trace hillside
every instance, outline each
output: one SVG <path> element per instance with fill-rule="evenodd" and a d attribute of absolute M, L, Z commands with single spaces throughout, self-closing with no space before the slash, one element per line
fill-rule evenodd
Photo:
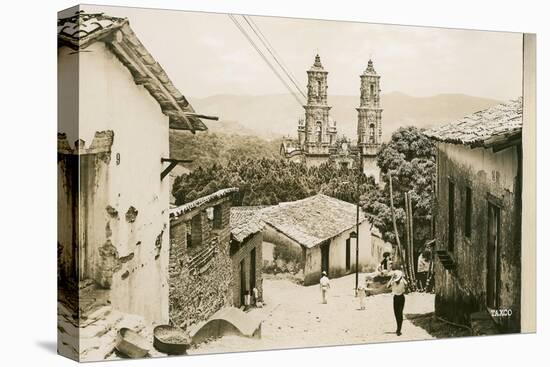
<path fill-rule="evenodd" d="M 201 113 L 215 115 L 220 117 L 220 121 L 207 123 L 212 132 L 236 134 L 241 135 L 255 135 L 269 140 L 288 135 L 296 136 L 297 119 L 303 115 L 303 110 L 290 95 L 277 95 L 247 96 L 229 95 L 217 95 L 204 98 L 189 98 L 195 109 Z M 501 102 L 496 100 L 459 94 L 443 94 L 427 97 L 414 97 L 401 93 L 395 92 L 387 94 L 382 94 L 381 98 L 384 140 L 388 140 L 392 132 L 401 126 L 412 125 L 419 127 L 430 127 L 442 124 Z M 354 139 L 356 132 L 356 127 L 358 96 L 345 96 L 329 95 L 329 103 L 332 107 L 330 116 L 337 121 L 338 132 Z"/>
<path fill-rule="evenodd" d="M 214 164 L 223 165 L 227 164 L 227 162 L 241 158 L 279 158 L 280 139 L 275 139 L 268 141 L 252 135 L 222 134 L 211 131 L 199 132 L 194 135 L 188 132 L 180 131 L 171 131 L 170 136 L 170 157 L 176 159 L 191 159 L 194 163 L 178 166 L 178 174 L 185 173 L 200 166 L 205 167 L 210 166 Z"/>

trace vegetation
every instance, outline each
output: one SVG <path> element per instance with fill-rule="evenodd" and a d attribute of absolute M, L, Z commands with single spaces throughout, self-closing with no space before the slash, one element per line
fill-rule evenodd
<path fill-rule="evenodd" d="M 389 172 L 393 179 L 394 204 L 396 209 L 396 219 L 401 242 L 404 243 L 405 202 L 404 193 L 409 192 L 411 196 L 413 213 L 415 252 L 418 252 L 431 237 L 432 203 L 433 183 L 435 176 L 435 147 L 431 140 L 424 135 L 420 129 L 413 127 L 399 128 L 393 133 L 390 142 L 383 145 L 378 157 L 377 163 L 381 170 L 383 184 L 380 190 L 366 192 L 361 198 L 361 204 L 372 222 L 381 232 L 386 241 L 396 243 L 392 222 L 391 214 L 389 188 Z"/>
<path fill-rule="evenodd" d="M 187 175 L 178 176 L 174 181 L 173 192 L 177 206 L 226 187 L 239 187 L 239 192 L 235 197 L 234 205 L 273 205 L 278 203 L 297 200 L 321 193 L 354 203 L 357 199 L 356 183 L 359 179 L 360 192 L 366 192 L 374 189 L 374 180 L 363 176 L 359 177 L 357 171 L 345 168 L 340 168 L 333 163 L 324 163 L 317 167 L 308 167 L 304 164 L 290 162 L 280 159 L 260 159 L 247 158 L 230 161 L 226 165 L 213 164 L 205 168 L 199 167 Z"/>
<path fill-rule="evenodd" d="M 225 166 L 230 162 L 243 157 L 252 157 L 258 159 L 280 159 L 279 148 L 281 143 L 280 139 L 268 141 L 255 136 L 220 134 L 205 132 L 200 132 L 194 135 L 188 132 L 171 131 L 170 138 L 170 157 L 177 159 L 188 159 L 194 161 L 188 167 L 192 170 L 202 167 L 210 167 L 215 164 Z"/>
<path fill-rule="evenodd" d="M 376 187 L 372 178 L 358 175 L 356 170 L 338 167 L 335 163 L 328 162 L 316 167 L 308 167 L 304 164 L 289 162 L 281 159 L 278 152 L 280 141 L 268 142 L 260 138 L 250 136 L 206 134 L 174 134 L 171 138 L 171 157 L 194 160 L 191 173 L 179 176 L 174 180 L 173 192 L 177 206 L 226 187 L 239 187 L 239 192 L 235 197 L 234 205 L 273 205 L 278 203 L 297 200 L 321 193 L 353 203 L 357 202 L 357 185 L 359 181 L 360 202 L 372 223 L 378 228 L 386 241 L 395 243 L 389 199 L 388 173 L 392 174 L 398 231 L 404 243 L 404 192 L 410 192 L 413 210 L 415 253 L 419 250 L 431 236 L 432 204 L 432 185 L 435 175 L 435 145 L 416 127 L 406 127 L 394 132 L 389 143 L 383 145 L 377 162 L 382 174 L 382 184 L 380 188 Z"/>

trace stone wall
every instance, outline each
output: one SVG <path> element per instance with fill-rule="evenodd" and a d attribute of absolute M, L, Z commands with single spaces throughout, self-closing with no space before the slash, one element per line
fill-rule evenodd
<path fill-rule="evenodd" d="M 245 277 L 246 290 L 252 294 L 250 287 L 251 251 L 255 249 L 256 264 L 255 271 L 256 287 L 259 293 L 259 299 L 263 300 L 262 268 L 263 264 L 262 255 L 262 248 L 263 236 L 261 231 L 245 239 L 243 243 L 238 243 L 234 242 L 233 246 L 238 246 L 238 250 L 231 256 L 232 260 L 233 274 L 232 290 L 233 296 L 233 305 L 237 307 L 241 307 L 241 290 L 240 267 L 241 260 L 244 260 Z"/>
<path fill-rule="evenodd" d="M 206 204 L 190 212 L 170 221 L 170 248 L 169 275 L 170 323 L 185 329 L 198 322 L 205 320 L 221 308 L 230 305 L 232 301 L 231 285 L 233 276 L 232 271 L 232 263 L 229 253 L 229 239 L 230 233 L 229 222 L 230 198 L 226 197 L 215 202 Z M 191 228 L 192 217 L 199 218 L 202 230 L 202 241 L 188 248 L 187 235 Z M 210 219 L 207 209 L 218 205 L 221 213 L 220 228 L 214 228 L 214 218 Z"/>
<path fill-rule="evenodd" d="M 449 211 L 448 192 L 450 179 L 454 184 L 454 218 L 455 224 L 454 249 L 449 252 L 456 265 L 454 270 L 445 270 L 440 261 L 435 260 L 435 284 L 436 290 L 435 309 L 437 314 L 453 321 L 469 324 L 470 314 L 486 309 L 488 220 L 488 210 L 489 202 L 496 204 L 501 211 L 499 262 L 499 309 L 512 309 L 512 316 L 494 319 L 504 331 L 519 331 L 520 326 L 521 276 L 521 195 L 518 171 L 518 158 L 516 146 L 495 153 L 489 149 L 473 149 L 459 145 L 438 143 L 438 164 L 437 203 L 435 216 L 436 226 L 436 250 L 449 250 Z M 465 234 L 466 208 L 466 187 L 471 188 L 472 196 L 471 231 L 470 238 Z"/>

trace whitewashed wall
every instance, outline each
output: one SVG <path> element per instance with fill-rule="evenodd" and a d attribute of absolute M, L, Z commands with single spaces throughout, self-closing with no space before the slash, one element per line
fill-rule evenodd
<path fill-rule="evenodd" d="M 97 131 L 112 130 L 115 134 L 106 176 L 96 190 L 105 190 L 104 199 L 93 202 L 93 207 L 89 208 L 88 244 L 96 251 L 92 256 L 98 256 L 97 249 L 110 239 L 120 257 L 127 257 L 113 276 L 111 288 L 111 300 L 113 307 L 122 311 L 140 315 L 151 321 L 168 322 L 168 274 L 169 232 L 168 224 L 169 182 L 167 176 L 162 182 L 159 177 L 162 170 L 161 157 L 169 157 L 169 139 L 168 118 L 162 114 L 158 104 L 142 86 L 137 86 L 129 72 L 102 43 L 98 42 L 77 54 L 65 47 L 59 49 L 59 82 L 64 83 L 63 79 L 72 77 L 65 69 L 67 64 L 74 64 L 74 58 L 79 57 L 78 121 L 74 121 L 74 110 L 63 105 L 75 103 L 74 95 L 60 95 L 60 127 L 68 126 L 64 132 L 72 145 L 76 139 L 83 139 L 88 147 Z M 131 206 L 137 209 L 138 215 L 133 223 L 126 221 L 125 214 Z M 118 213 L 118 219 L 107 214 L 106 205 L 112 206 Z"/>

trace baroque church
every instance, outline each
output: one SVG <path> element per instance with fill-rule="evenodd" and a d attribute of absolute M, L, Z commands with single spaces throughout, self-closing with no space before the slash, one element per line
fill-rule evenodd
<path fill-rule="evenodd" d="M 280 151 L 282 156 L 291 161 L 305 163 L 309 166 L 318 165 L 328 161 L 332 161 L 344 167 L 355 168 L 360 165 L 364 174 L 373 176 L 378 183 L 380 173 L 376 162 L 376 158 L 382 144 L 382 129 L 380 99 L 380 77 L 376 72 L 370 59 L 367 66 L 360 78 L 360 102 L 357 110 L 358 114 L 357 127 L 357 139 L 354 143 L 338 136 L 336 122 L 330 118 L 330 108 L 327 98 L 327 80 L 328 72 L 323 68 L 319 55 L 316 55 L 313 66 L 307 71 L 308 78 L 307 91 L 307 103 L 304 107 L 306 116 L 298 121 L 298 139 L 285 138 L 282 143 Z"/>

